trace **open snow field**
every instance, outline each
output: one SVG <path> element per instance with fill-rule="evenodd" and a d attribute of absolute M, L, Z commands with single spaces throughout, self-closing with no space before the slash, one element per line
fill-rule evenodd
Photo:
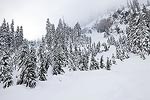
<path fill-rule="evenodd" d="M 3 89 L 0 86 L 0 100 L 150 100 L 150 77 L 149 79 L 150 73 L 150 57 L 146 57 L 148 58 L 146 60 L 142 60 L 142 59 L 136 56 L 134 56 L 129 59 L 124 61 L 125 62 L 118 61 L 117 65 L 113 65 L 111 71 L 108 71 L 104 69 L 99 70 L 95 71 L 83 72 L 68 72 L 63 75 L 53 76 L 49 76 L 48 81 L 44 82 L 39 82 L 36 88 L 34 89 L 27 88 L 23 86 L 17 86 L 15 85 L 9 88 Z"/>

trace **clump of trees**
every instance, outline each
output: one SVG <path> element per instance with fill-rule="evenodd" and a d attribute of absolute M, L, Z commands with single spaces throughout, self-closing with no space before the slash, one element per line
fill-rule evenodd
<path fill-rule="evenodd" d="M 101 19 L 101 20 L 96 22 L 94 26 L 94 27 L 97 31 L 97 32 L 101 33 L 104 32 L 108 33 L 109 31 L 109 29 L 113 23 L 114 22 L 110 19 L 112 18 L 103 18 L 105 19 Z"/>
<path fill-rule="evenodd" d="M 146 59 L 146 55 L 150 55 L 150 23 L 149 25 L 150 19 L 150 11 L 144 4 L 142 8 L 137 0 L 134 0 L 128 4 L 129 10 L 123 10 L 125 9 L 118 10 L 113 14 L 109 18 L 103 19 L 95 24 L 94 28 L 99 32 L 105 32 L 104 36 L 107 42 L 101 43 L 100 41 L 97 43 L 92 43 L 91 37 L 87 37 L 85 33 L 83 33 L 82 29 L 79 23 L 77 22 L 74 27 L 71 27 L 65 23 L 65 21 L 61 19 L 59 20 L 58 27 L 51 23 L 49 19 L 47 19 L 46 24 L 46 35 L 42 37 L 41 41 L 29 41 L 23 37 L 23 26 L 17 26 L 17 30 L 14 30 L 14 21 L 12 20 L 11 24 L 7 23 L 5 19 L 0 27 L 0 84 L 2 84 L 4 88 L 11 86 L 14 84 L 21 85 L 32 88 L 36 87 L 38 81 L 46 81 L 49 74 L 55 75 L 64 74 L 66 69 L 70 71 L 81 71 L 98 70 L 102 69 L 111 70 L 113 64 L 118 64 L 116 59 L 120 59 L 122 61 L 129 58 L 129 52 L 140 56 L 143 60 Z M 109 51 L 111 46 L 115 46 L 116 52 L 114 52 L 108 57 L 104 57 L 106 56 L 102 54 Z M 122 31 L 120 25 L 126 25 L 126 30 Z M 114 22 L 117 28 L 111 29 Z M 117 32 L 118 39 L 116 39 L 114 33 Z M 97 54 L 101 54 L 100 58 L 97 58 Z M 17 82 L 14 81 L 14 78 L 16 78 Z M 13 73 L 15 70 L 15 74 Z"/>

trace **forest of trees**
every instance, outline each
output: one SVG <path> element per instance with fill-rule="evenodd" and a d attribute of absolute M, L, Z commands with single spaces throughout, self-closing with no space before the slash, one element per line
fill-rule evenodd
<path fill-rule="evenodd" d="M 104 32 L 104 38 L 107 38 L 107 43 L 102 43 L 100 42 L 96 43 L 92 43 L 91 37 L 86 36 L 86 33 L 83 32 L 81 27 L 78 21 L 73 28 L 66 24 L 64 20 L 60 19 L 57 27 L 53 24 L 47 18 L 46 25 L 46 36 L 41 37 L 41 41 L 29 41 L 23 37 L 23 27 L 18 25 L 15 31 L 14 25 L 14 21 L 12 20 L 11 24 L 7 23 L 5 19 L 0 27 L 0 85 L 3 85 L 3 89 L 4 88 L 14 85 L 14 84 L 21 85 L 32 88 L 36 87 L 37 81 L 46 81 L 48 72 L 51 72 L 52 75 L 65 74 L 65 68 L 71 71 L 81 71 L 98 70 L 102 69 L 111 70 L 111 66 L 117 63 L 116 61 L 117 59 L 122 61 L 130 57 L 129 53 L 135 54 L 140 56 L 143 60 L 146 59 L 145 55 L 150 55 L 150 10 L 146 8 L 150 5 L 150 4 L 144 5 L 141 7 L 137 0 L 132 0 L 134 1 L 128 3 L 128 10 L 125 10 L 125 8 L 119 9 L 112 15 L 107 19 L 102 19 L 99 23 L 97 22 L 94 27 L 99 33 Z M 116 54 L 112 53 L 111 58 L 104 59 L 103 55 L 97 60 L 95 55 L 109 51 L 110 46 L 115 46 L 116 50 Z M 119 20 L 119 24 L 127 26 L 125 31 L 121 30 L 118 25 L 112 32 L 111 26 L 116 22 L 114 21 Z M 117 32 L 119 39 L 117 40 L 115 39 L 113 31 Z"/>

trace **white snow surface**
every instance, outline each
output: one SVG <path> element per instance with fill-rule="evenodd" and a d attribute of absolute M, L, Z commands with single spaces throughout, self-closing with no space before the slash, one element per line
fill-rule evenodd
<path fill-rule="evenodd" d="M 119 61 L 118 59 L 117 64 L 118 65 L 113 65 L 110 71 L 103 69 L 95 71 L 79 72 L 81 71 L 73 72 L 67 72 L 63 75 L 53 76 L 49 76 L 47 81 L 43 82 L 38 82 L 37 87 L 33 89 L 27 88 L 23 86 L 17 86 L 15 85 L 11 87 L 6 89 L 2 89 L 2 87 L 0 87 L 0 100 L 150 100 L 150 77 L 149 79 L 150 71 L 150 57 L 145 57 L 148 59 L 144 60 L 143 60 L 137 56 L 133 55 L 130 59 L 124 60 L 124 62 Z"/>
<path fill-rule="evenodd" d="M 92 30 L 92 34 L 86 34 L 86 36 L 91 37 L 92 43 L 96 43 L 96 44 L 100 41 L 102 43 L 107 43 L 107 38 L 104 38 L 104 33 L 99 33 L 95 30 Z"/>

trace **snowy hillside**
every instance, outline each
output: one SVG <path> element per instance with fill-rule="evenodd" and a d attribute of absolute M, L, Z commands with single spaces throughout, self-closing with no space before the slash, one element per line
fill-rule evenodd
<path fill-rule="evenodd" d="M 14 29 L 14 20 L 11 24 L 7 23 L 5 19 L 0 27 L 0 100 L 44 100 L 150 100 L 150 77 L 149 79 L 150 71 L 150 5 L 145 5 L 141 6 L 137 0 L 133 0 L 125 7 L 120 8 L 115 11 L 98 18 L 93 21 L 88 25 L 82 28 L 78 22 L 72 28 L 60 18 L 57 26 L 51 23 L 49 17 L 46 22 L 46 34 L 37 41 L 30 41 L 24 38 L 23 30 L 23 26 L 18 26 L 16 32 Z"/>
<path fill-rule="evenodd" d="M 150 70 L 150 57 L 143 61 L 143 60 L 136 56 L 133 56 L 132 58 L 119 63 L 113 67 L 112 71 L 102 70 L 83 72 L 68 72 L 63 75 L 53 76 L 54 77 L 49 77 L 48 81 L 38 83 L 38 86 L 34 89 L 26 88 L 23 86 L 13 86 L 9 88 L 0 90 L 0 96 L 1 100 L 30 100 L 34 99 L 35 100 L 149 100 L 150 98 L 150 90 L 149 86 L 150 82 L 149 74 Z"/>

